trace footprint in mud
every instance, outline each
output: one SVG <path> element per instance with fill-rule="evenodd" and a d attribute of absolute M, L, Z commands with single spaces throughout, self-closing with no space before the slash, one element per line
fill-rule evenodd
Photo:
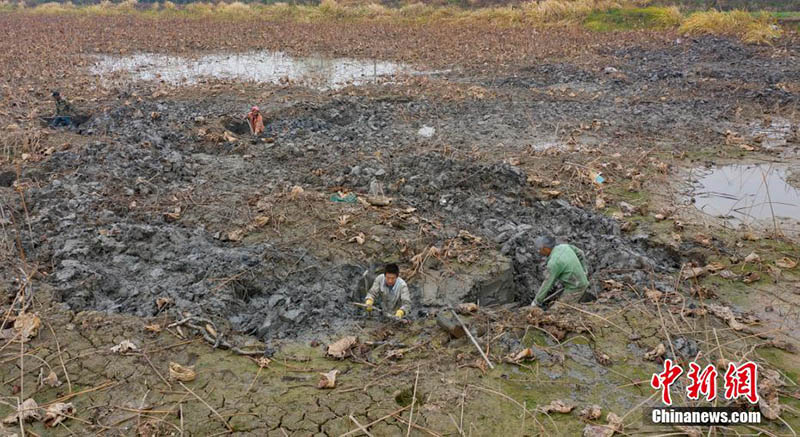
<path fill-rule="evenodd" d="M 417 388 L 416 395 L 414 397 L 414 388 L 410 387 L 399 391 L 394 394 L 395 401 L 399 406 L 404 407 L 411 405 L 413 399 L 417 399 L 414 402 L 415 405 L 419 406 L 423 405 L 425 397 L 424 393 Z"/>

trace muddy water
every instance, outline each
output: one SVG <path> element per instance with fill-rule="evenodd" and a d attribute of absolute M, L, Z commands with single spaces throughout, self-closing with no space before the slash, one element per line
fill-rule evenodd
<path fill-rule="evenodd" d="M 413 69 L 406 65 L 374 60 L 359 60 L 344 58 L 302 57 L 293 57 L 280 52 L 261 51 L 239 54 L 211 54 L 195 58 L 144 53 L 127 56 L 101 56 L 91 68 L 92 73 L 104 79 L 110 79 L 113 73 L 130 71 L 130 79 L 146 81 L 161 80 L 174 85 L 186 84 L 190 85 L 206 79 L 220 79 L 273 84 L 290 82 L 321 89 L 331 89 L 340 88 L 351 84 L 356 85 L 389 78 L 402 74 L 412 74 L 416 73 Z"/>
<path fill-rule="evenodd" d="M 782 118 L 775 118 L 767 121 L 754 121 L 749 124 L 749 128 L 750 134 L 754 139 L 758 139 L 763 147 L 770 148 L 776 148 L 786 146 L 793 133 L 793 125 L 789 120 Z"/>
<path fill-rule="evenodd" d="M 699 175 L 694 182 L 695 190 L 693 194 L 696 208 L 710 215 L 723 218 L 735 225 L 765 223 L 773 225 L 772 221 L 774 216 L 777 224 L 797 228 L 800 218 L 800 190 L 787 183 L 789 175 L 787 166 L 778 166 L 767 164 L 737 164 L 698 170 Z"/>

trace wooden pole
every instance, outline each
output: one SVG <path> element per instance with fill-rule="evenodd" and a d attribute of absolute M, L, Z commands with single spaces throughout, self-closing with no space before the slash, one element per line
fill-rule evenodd
<path fill-rule="evenodd" d="M 456 321 L 451 318 L 440 312 L 437 316 L 436 319 L 438 326 L 449 333 L 452 337 L 457 338 L 461 338 L 465 336 L 464 328 Z"/>
<path fill-rule="evenodd" d="M 478 350 L 481 355 L 488 365 L 490 369 L 494 369 L 494 367 L 480 346 L 465 325 L 461 320 L 457 314 L 454 309 L 450 308 L 451 313 L 455 316 L 456 320 L 460 323 L 464 331 L 475 346 Z"/>

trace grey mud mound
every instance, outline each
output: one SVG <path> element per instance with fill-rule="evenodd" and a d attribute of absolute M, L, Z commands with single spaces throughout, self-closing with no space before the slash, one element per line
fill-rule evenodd
<path fill-rule="evenodd" d="M 42 238 L 24 249 L 52 269 L 48 277 L 62 301 L 75 310 L 90 309 L 150 316 L 165 311 L 175 314 L 187 312 L 225 322 L 234 330 L 268 338 L 297 337 L 312 333 L 316 329 L 341 327 L 353 321 L 358 311 L 349 304 L 363 288 L 365 268 L 397 254 L 369 253 L 367 259 L 321 256 L 303 240 L 291 245 L 256 240 L 226 241 L 217 234 L 221 226 L 239 219 L 255 191 L 268 197 L 298 185 L 330 195 L 340 189 L 367 193 L 372 185 L 379 182 L 398 205 L 417 208 L 418 215 L 442 224 L 431 229 L 435 244 L 456 237 L 462 229 L 489 242 L 483 257 L 494 268 L 470 274 L 449 285 L 437 286 L 429 278 L 410 281 L 416 309 L 465 300 L 478 300 L 486 304 L 514 301 L 528 305 L 543 276 L 543 260 L 532 251 L 532 239 L 545 231 L 586 250 L 594 285 L 609 277 L 652 286 L 654 277 L 676 268 L 678 261 L 663 250 L 622 237 L 616 221 L 558 201 L 540 201 L 530 196 L 525 173 L 513 165 L 449 158 L 428 151 L 416 152 L 418 127 L 395 115 L 409 109 L 406 103 L 367 102 L 358 98 L 348 103 L 301 105 L 270 113 L 267 123 L 277 142 L 270 146 L 247 138 L 211 144 L 196 132 L 214 129 L 201 120 L 219 120 L 230 125 L 230 115 L 247 103 L 230 101 L 141 103 L 136 107 L 121 107 L 87 122 L 87 135 L 106 135 L 77 150 L 54 153 L 44 164 L 36 184 L 27 191 L 32 226 Z M 173 211 L 178 200 L 190 210 L 211 211 L 208 206 L 218 204 L 220 209 L 193 220 L 181 220 L 185 210 Z M 391 156 L 382 160 L 365 159 L 379 151 Z M 399 144 L 385 142 L 389 135 L 402 139 Z M 313 175 L 314 168 L 324 168 L 326 176 Z M 205 107 L 213 107 L 217 112 L 202 112 Z"/>
<path fill-rule="evenodd" d="M 389 173 L 409 175 L 409 181 L 398 195 L 410 204 L 437 216 L 447 223 L 451 233 L 463 228 L 485 237 L 497 244 L 502 255 L 511 259 L 514 272 L 515 297 L 523 303 L 530 302 L 544 274 L 544 262 L 533 248 L 533 239 L 544 233 L 555 236 L 559 242 L 568 242 L 582 248 L 586 253 L 595 288 L 602 279 L 624 278 L 630 282 L 644 284 L 650 280 L 649 273 L 665 273 L 678 267 L 678 260 L 661 249 L 649 247 L 647 241 L 632 242 L 622 236 L 618 223 L 612 219 L 571 205 L 562 200 L 538 201 L 526 193 L 527 181 L 526 174 L 516 167 L 508 164 L 479 164 L 442 158 L 438 155 L 430 154 L 400 160 Z M 355 177 L 355 186 L 363 188 L 365 177 Z M 482 298 L 481 294 L 465 296 L 474 300 Z M 501 303 L 490 298 L 487 303 Z"/>

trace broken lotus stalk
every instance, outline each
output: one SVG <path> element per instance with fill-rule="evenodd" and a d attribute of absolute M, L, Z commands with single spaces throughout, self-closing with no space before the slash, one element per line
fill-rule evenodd
<path fill-rule="evenodd" d="M 204 318 L 193 316 L 189 316 L 185 318 L 172 323 L 167 327 L 186 326 L 201 333 L 204 339 L 215 348 L 220 348 L 230 350 L 240 355 L 251 356 L 257 356 L 264 355 L 264 351 L 246 351 L 232 344 L 223 338 L 223 336 L 212 321 Z M 205 323 L 205 326 L 200 326 L 193 323 L 193 321 Z M 210 330 L 218 334 L 213 337 L 209 332 Z M 207 325 L 211 329 L 206 328 Z"/>
<path fill-rule="evenodd" d="M 457 314 L 455 310 L 451 307 L 450 309 L 451 313 L 455 316 L 456 320 L 460 323 L 464 331 L 475 346 L 478 350 L 482 357 L 488 365 L 490 369 L 494 369 L 493 365 L 489 359 L 475 339 L 469 330 Z"/>

